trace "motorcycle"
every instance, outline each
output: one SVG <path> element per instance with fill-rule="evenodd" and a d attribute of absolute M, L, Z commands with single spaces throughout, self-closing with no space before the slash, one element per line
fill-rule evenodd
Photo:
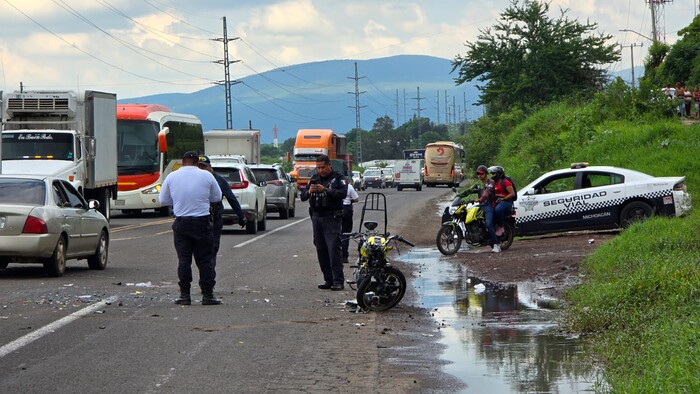
<path fill-rule="evenodd" d="M 396 267 L 392 265 L 387 254 L 401 242 L 412 247 L 415 245 L 400 235 L 389 234 L 386 230 L 386 220 L 383 234 L 377 231 L 378 221 L 364 221 L 365 210 L 383 210 L 386 218 L 386 200 L 384 195 L 380 193 L 369 193 L 366 198 L 362 213 L 361 224 L 366 230 L 349 233 L 344 233 L 343 236 L 351 238 L 358 243 L 358 258 L 357 263 L 354 267 L 353 280 L 347 282 L 356 293 L 357 304 L 360 309 L 367 311 L 382 311 L 390 309 L 399 303 L 405 294 L 407 283 L 404 274 Z"/>
<path fill-rule="evenodd" d="M 436 239 L 437 246 L 440 252 L 445 255 L 453 255 L 459 250 L 463 241 L 474 246 L 485 246 L 489 244 L 490 238 L 486 228 L 485 215 L 480 203 L 473 203 L 468 199 L 457 196 L 450 207 L 446 208 L 443 218 L 443 222 L 437 234 Z M 515 227 L 514 211 L 505 214 L 502 234 L 497 236 L 501 250 L 506 250 L 511 246 L 514 237 Z M 474 194 L 478 197 L 481 193 L 481 188 L 473 187 L 467 191 L 467 196 Z"/>

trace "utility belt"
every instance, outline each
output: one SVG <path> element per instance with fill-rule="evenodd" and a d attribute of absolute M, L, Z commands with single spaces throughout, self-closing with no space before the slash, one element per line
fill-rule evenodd
<path fill-rule="evenodd" d="M 311 215 L 316 217 L 337 216 L 342 216 L 344 211 L 340 210 L 336 210 L 334 211 L 314 212 L 312 210 Z"/>

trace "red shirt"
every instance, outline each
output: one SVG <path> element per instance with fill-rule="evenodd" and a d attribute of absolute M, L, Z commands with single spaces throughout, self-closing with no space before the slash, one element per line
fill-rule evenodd
<path fill-rule="evenodd" d="M 507 179 L 503 179 L 494 183 L 494 191 L 497 198 L 501 198 L 507 196 L 509 193 L 507 189 L 508 185 L 512 187 L 512 182 Z M 505 190 L 504 188 L 503 186 L 505 186 Z"/>

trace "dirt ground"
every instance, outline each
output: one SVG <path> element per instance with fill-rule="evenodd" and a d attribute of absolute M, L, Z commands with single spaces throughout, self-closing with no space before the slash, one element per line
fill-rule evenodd
<path fill-rule="evenodd" d="M 556 297 L 560 296 L 563 290 L 580 282 L 581 276 L 579 265 L 583 258 L 592 253 L 600 246 L 615 236 L 618 231 L 608 231 L 604 232 L 589 232 L 565 233 L 517 238 L 509 249 L 500 253 L 491 253 L 489 246 L 470 249 L 463 243 L 461 250 L 455 255 L 442 258 L 464 264 L 474 277 L 489 281 L 509 283 L 513 282 L 532 281 L 541 283 L 546 294 Z M 409 226 L 403 229 L 403 235 L 412 240 L 419 246 L 435 247 L 435 238 L 441 217 L 437 216 L 430 221 L 429 229 L 435 227 L 435 231 L 427 231 L 425 227 Z M 442 210 L 440 207 L 443 200 L 436 198 L 429 203 L 435 206 L 436 213 Z"/>

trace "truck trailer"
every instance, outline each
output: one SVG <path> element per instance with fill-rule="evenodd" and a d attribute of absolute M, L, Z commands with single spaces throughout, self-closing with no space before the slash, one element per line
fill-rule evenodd
<path fill-rule="evenodd" d="M 25 174 L 55 176 L 70 181 L 86 198 L 99 201 L 99 211 L 109 220 L 112 201 L 117 196 L 117 153 L 116 94 L 88 90 L 83 92 L 67 91 L 17 91 L 2 95 L 2 138 L 0 171 L 4 174 Z"/>
<path fill-rule="evenodd" d="M 204 152 L 211 160 L 220 161 L 236 161 L 236 157 L 243 157 L 246 164 L 260 164 L 260 130 L 254 129 L 214 129 L 204 132 Z"/>

